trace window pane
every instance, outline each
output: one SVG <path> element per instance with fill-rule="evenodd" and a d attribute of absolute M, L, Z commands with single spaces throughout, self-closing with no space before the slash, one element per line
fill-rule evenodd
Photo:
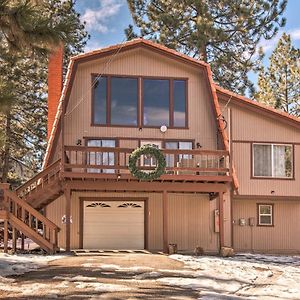
<path fill-rule="evenodd" d="M 192 149 L 192 142 L 179 142 L 179 149 Z M 180 161 L 182 159 L 192 159 L 192 155 L 184 154 L 180 154 L 179 157 Z"/>
<path fill-rule="evenodd" d="M 101 77 L 101 78 L 97 80 L 94 86 L 94 92 L 93 90 L 94 96 L 94 114 L 93 118 L 94 124 L 106 124 L 106 112 L 107 104 L 106 106 L 107 88 L 107 78 L 105 77 Z"/>
<path fill-rule="evenodd" d="M 111 124 L 118 125 L 137 125 L 137 108 L 138 96 L 137 85 L 138 87 L 137 79 L 133 78 L 111 78 Z"/>
<path fill-rule="evenodd" d="M 273 171 L 274 177 L 291 177 L 292 175 L 292 148 L 291 146 L 279 145 L 274 145 L 273 150 L 273 165 L 274 169 Z"/>
<path fill-rule="evenodd" d="M 260 212 L 260 214 L 271 214 L 272 212 L 271 206 L 269 205 L 261 205 L 259 206 Z"/>
<path fill-rule="evenodd" d="M 185 127 L 186 123 L 186 82 L 181 80 L 174 80 L 173 84 L 174 84 L 173 90 L 174 96 L 174 126 L 177 127 Z"/>
<path fill-rule="evenodd" d="M 113 152 L 90 152 L 88 155 L 88 161 L 90 165 L 109 165 L 113 166 L 115 163 L 115 156 Z M 100 140 L 88 140 L 88 141 L 87 145 L 91 147 L 115 147 L 115 140 L 104 140 L 98 139 Z M 93 169 L 89 168 L 86 172 L 93 173 L 113 173 L 116 171 L 113 169 Z"/>
<path fill-rule="evenodd" d="M 167 167 L 176 167 L 175 161 L 178 159 L 176 159 L 177 155 L 173 154 L 167 154 L 166 157 L 166 161 Z M 165 145 L 166 149 L 178 149 L 178 142 L 166 142 Z"/>
<path fill-rule="evenodd" d="M 253 145 L 253 150 L 254 170 L 254 176 L 272 176 L 272 172 L 271 151 L 271 145 L 260 145 L 257 144 Z"/>
<path fill-rule="evenodd" d="M 169 80 L 143 79 L 143 92 L 144 114 L 143 119 L 144 125 L 151 126 L 159 126 L 164 125 L 169 126 L 169 93 L 170 95 L 169 86 Z"/>
<path fill-rule="evenodd" d="M 266 224 L 264 225 L 272 225 L 272 217 L 270 216 L 260 216 L 260 224 L 262 225 Z"/>

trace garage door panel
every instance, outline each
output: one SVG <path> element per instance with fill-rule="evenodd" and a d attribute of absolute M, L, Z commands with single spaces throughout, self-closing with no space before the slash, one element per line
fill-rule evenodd
<path fill-rule="evenodd" d="M 83 242 L 84 248 L 97 249 L 144 249 L 144 201 L 100 201 L 98 202 L 84 201 L 84 219 Z"/>

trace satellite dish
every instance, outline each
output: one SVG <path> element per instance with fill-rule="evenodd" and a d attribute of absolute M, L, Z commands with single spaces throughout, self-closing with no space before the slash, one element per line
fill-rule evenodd
<path fill-rule="evenodd" d="M 167 126 L 166 125 L 162 125 L 160 128 L 160 130 L 163 134 L 164 133 L 167 131 Z"/>

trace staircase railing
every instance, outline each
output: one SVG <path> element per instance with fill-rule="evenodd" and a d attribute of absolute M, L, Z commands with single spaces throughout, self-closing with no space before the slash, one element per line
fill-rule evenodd
<path fill-rule="evenodd" d="M 8 213 L 11 214 L 27 226 L 34 231 L 41 237 L 56 247 L 58 243 L 58 233 L 60 230 L 58 226 L 57 226 L 36 210 L 29 205 L 28 203 L 21 199 L 12 191 L 6 190 L 5 193 L 5 198 L 4 200 L 7 204 Z"/>
<path fill-rule="evenodd" d="M 16 192 L 19 197 L 24 198 L 28 197 L 31 193 L 44 188 L 45 186 L 58 179 L 61 169 L 61 161 L 60 159 L 55 162 L 36 175 L 31 179 L 16 189 Z"/>

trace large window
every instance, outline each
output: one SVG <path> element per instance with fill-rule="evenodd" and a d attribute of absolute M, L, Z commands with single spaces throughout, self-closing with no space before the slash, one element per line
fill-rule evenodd
<path fill-rule="evenodd" d="M 261 226 L 272 226 L 274 225 L 273 220 L 273 204 L 259 204 L 257 205 L 258 209 L 258 225 Z"/>
<path fill-rule="evenodd" d="M 253 150 L 252 148 L 253 156 L 253 176 L 256 177 L 287 178 L 293 178 L 293 149 L 291 145 L 267 144 L 253 144 Z"/>
<path fill-rule="evenodd" d="M 156 127 L 163 125 L 173 128 L 187 127 L 186 110 L 187 112 L 186 85 L 186 80 L 164 79 L 149 79 L 143 79 L 142 100 L 143 98 L 143 126 Z"/>
<path fill-rule="evenodd" d="M 137 79 L 133 78 L 121 78 L 111 77 L 111 92 L 110 99 L 111 121 L 111 125 L 132 125 L 137 126 L 137 114 L 138 92 L 138 84 Z"/>
<path fill-rule="evenodd" d="M 93 125 L 110 125 L 133 126 L 137 126 L 138 122 L 137 110 L 138 104 L 138 78 L 109 77 L 102 77 L 98 79 L 94 77 L 93 106 L 94 106 L 93 113 Z"/>
<path fill-rule="evenodd" d="M 152 127 L 158 127 L 165 125 L 171 128 L 185 128 L 188 126 L 187 121 L 187 81 L 182 79 L 163 79 L 135 77 L 101 76 L 102 77 L 92 76 L 92 96 L 93 108 L 92 125 L 113 126 Z"/>

